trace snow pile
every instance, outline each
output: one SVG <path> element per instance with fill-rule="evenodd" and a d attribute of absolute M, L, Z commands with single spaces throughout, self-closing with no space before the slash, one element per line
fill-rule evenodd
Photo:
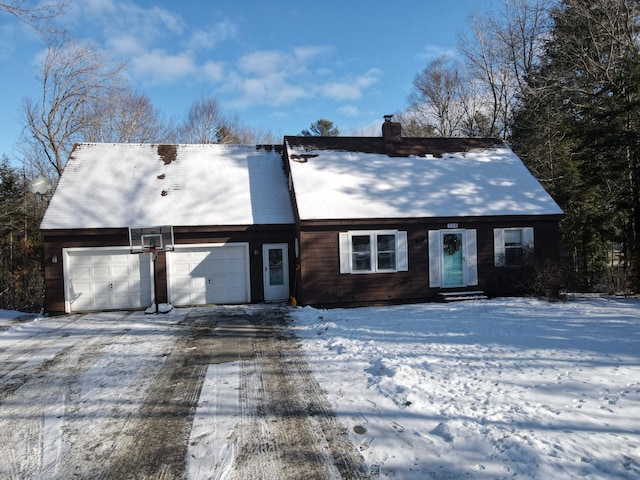
<path fill-rule="evenodd" d="M 553 304 L 529 299 L 499 299 L 490 301 L 353 309 L 319 310 L 308 307 L 294 310 L 295 327 L 310 363 L 343 424 L 367 461 L 372 475 L 385 478 L 421 479 L 426 478 L 555 478 L 638 478 L 640 471 L 640 301 L 629 300 L 592 299 Z"/>

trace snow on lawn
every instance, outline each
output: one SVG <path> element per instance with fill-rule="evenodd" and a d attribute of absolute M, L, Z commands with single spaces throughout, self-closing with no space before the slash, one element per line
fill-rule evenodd
<path fill-rule="evenodd" d="M 302 340 L 307 358 L 343 424 L 362 453 L 374 477 L 403 479 L 448 478 L 496 479 L 505 478 L 633 478 L 640 478 L 640 300 L 588 298 L 555 304 L 531 299 L 499 299 L 487 301 L 349 309 L 320 310 L 307 307 L 292 310 L 295 331 Z"/>

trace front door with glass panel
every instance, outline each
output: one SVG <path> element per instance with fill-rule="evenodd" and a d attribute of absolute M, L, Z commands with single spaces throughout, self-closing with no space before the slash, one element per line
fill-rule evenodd
<path fill-rule="evenodd" d="M 465 270 L 465 256 L 464 252 L 465 240 L 464 230 L 456 231 L 449 230 L 441 232 L 442 258 L 442 287 L 460 287 L 466 285 Z"/>
<path fill-rule="evenodd" d="M 288 249 L 288 244 L 264 244 L 263 249 L 264 291 L 265 301 L 279 301 L 288 299 L 289 295 Z"/>

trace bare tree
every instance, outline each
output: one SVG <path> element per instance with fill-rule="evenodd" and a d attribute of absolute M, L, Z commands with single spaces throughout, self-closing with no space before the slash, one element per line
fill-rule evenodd
<path fill-rule="evenodd" d="M 275 143 L 276 137 L 271 131 L 252 128 L 243 124 L 237 115 L 226 115 L 223 111 L 215 97 L 202 97 L 191 104 L 186 120 L 177 130 L 177 142 L 186 143 L 209 144 L 213 143 L 224 144 L 242 144 Z"/>
<path fill-rule="evenodd" d="M 405 111 L 394 114 L 394 118 L 402 124 L 402 137 L 434 137 L 436 134 L 434 126 L 425 122 L 423 117 L 410 110 Z M 366 131 L 362 136 L 368 136 Z"/>
<path fill-rule="evenodd" d="M 220 143 L 219 139 L 227 140 L 230 133 L 222 130 L 226 123 L 226 119 L 218 102 L 214 97 L 203 97 L 193 102 L 190 108 L 185 122 L 179 130 L 178 136 L 180 142 L 201 144 Z"/>
<path fill-rule="evenodd" d="M 28 4 L 33 3 L 26 0 L 13 0 L 9 1 L 0 2 L 0 11 L 4 11 L 14 16 L 23 22 L 33 27 L 38 30 L 50 30 L 50 24 L 51 20 L 63 14 L 66 9 L 72 4 L 72 0 L 61 0 L 44 2 L 36 6 Z"/>
<path fill-rule="evenodd" d="M 137 93 L 129 88 L 124 88 L 113 91 L 100 102 L 93 104 L 88 114 L 86 125 L 82 132 L 84 141 L 95 142 L 136 143 L 162 143 L 170 140 L 172 136 L 170 123 L 164 121 L 159 111 L 155 109 L 146 95 Z"/>
<path fill-rule="evenodd" d="M 463 87 L 463 80 L 457 63 L 451 60 L 446 56 L 441 56 L 429 63 L 425 69 L 414 78 L 414 89 L 409 97 L 411 109 L 418 117 L 422 117 L 422 123 L 433 126 L 436 135 L 444 137 L 454 136 L 459 132 L 459 128 L 462 121 L 464 98 Z"/>
<path fill-rule="evenodd" d="M 485 99 L 483 109 L 479 111 L 489 119 L 489 135 L 507 138 L 514 105 L 528 87 L 531 73 L 540 50 L 544 32 L 549 28 L 549 20 L 548 7 L 552 0 L 505 0 L 504 16 L 493 14 L 471 16 L 469 20 L 470 36 L 462 35 L 459 40 L 459 47 L 466 60 L 467 67 L 474 81 L 483 88 L 479 96 Z"/>
<path fill-rule="evenodd" d="M 63 35 L 50 36 L 45 57 L 40 68 L 40 77 L 42 89 L 41 97 L 37 100 L 25 99 L 23 103 L 23 111 L 26 127 L 25 138 L 27 146 L 25 154 L 29 162 L 43 162 L 60 175 L 74 142 L 82 140 L 82 132 L 88 128 L 93 120 L 94 107 L 123 86 L 121 74 L 124 65 L 112 63 L 106 54 L 95 49 L 91 46 Z"/>

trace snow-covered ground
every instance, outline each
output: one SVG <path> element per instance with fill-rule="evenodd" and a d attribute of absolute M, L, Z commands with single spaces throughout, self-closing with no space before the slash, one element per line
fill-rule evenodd
<path fill-rule="evenodd" d="M 338 416 L 361 451 L 374 477 L 407 479 L 448 478 L 498 479 L 515 477 L 531 479 L 616 478 L 640 479 L 640 300 L 585 298 L 562 303 L 550 303 L 529 299 L 499 299 L 487 301 L 349 309 L 319 310 L 307 307 L 293 310 L 296 332 L 302 339 L 309 362 Z"/>
<path fill-rule="evenodd" d="M 551 303 L 530 299 L 498 299 L 486 301 L 325 310 L 291 307 L 292 327 L 301 340 L 307 361 L 343 425 L 363 456 L 372 478 L 421 479 L 495 479 L 516 477 L 530 479 L 640 479 L 640 299 L 582 298 L 563 303 Z M 131 412 L 141 405 L 170 352 L 175 352 L 176 330 L 190 309 L 180 309 L 164 316 L 111 312 L 81 317 L 28 318 L 0 310 L 0 340 L 4 341 L 0 357 L 25 360 L 24 365 L 15 362 L 11 376 L 17 382 L 32 365 L 46 365 L 53 378 L 35 375 L 20 388 L 6 379 L 11 405 L 0 404 L 4 428 L 23 428 L 28 417 L 41 433 L 24 437 L 22 452 L 30 456 L 28 447 L 40 442 L 40 472 L 56 471 L 56 461 L 83 464 L 81 445 L 124 441 L 135 432 Z M 200 393 L 187 455 L 188 479 L 225 478 L 225 471 L 213 471 L 228 456 L 231 433 L 240 422 L 239 362 L 211 363 Z M 10 409 L 22 405 L 27 409 L 13 426 Z M 251 315 L 255 306 L 225 307 Z"/>

